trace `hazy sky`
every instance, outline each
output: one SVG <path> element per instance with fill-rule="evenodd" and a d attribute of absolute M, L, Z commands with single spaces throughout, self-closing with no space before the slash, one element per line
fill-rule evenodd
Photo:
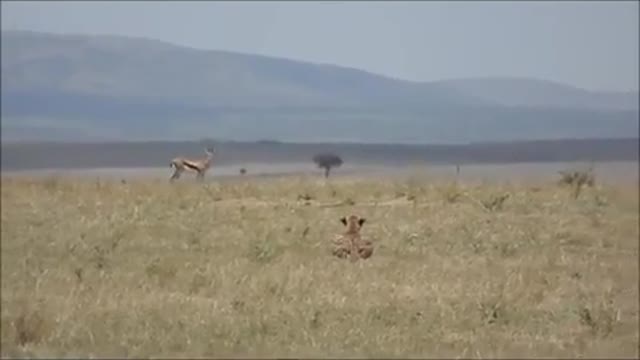
<path fill-rule="evenodd" d="M 198 48 L 230 50 L 347 66 L 404 79 L 426 81 L 450 78 L 496 76 L 523 76 L 554 80 L 589 89 L 614 90 L 638 90 L 638 26 L 639 1 L 535 2 L 513 1 L 489 2 L 482 1 L 426 2 L 207 2 L 203 1 L 123 2 L 74 1 L 66 2 L 7 1 L 2 0 L 2 29 L 35 30 L 62 33 L 117 34 L 153 38 Z"/>

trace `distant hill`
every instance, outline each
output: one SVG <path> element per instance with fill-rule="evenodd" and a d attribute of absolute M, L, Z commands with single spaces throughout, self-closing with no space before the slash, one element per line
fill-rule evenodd
<path fill-rule="evenodd" d="M 22 31 L 2 31 L 2 141 L 40 140 L 116 140 L 191 139 L 205 136 L 245 141 L 268 139 L 295 141 L 429 142 L 434 143 L 568 138 L 625 137 L 638 131 L 638 106 L 628 99 L 638 94 L 593 93 L 567 86 L 519 78 L 515 83 L 498 79 L 458 80 L 423 83 L 388 78 L 356 69 L 230 52 L 192 49 L 154 40 L 113 36 L 60 35 Z"/>
<path fill-rule="evenodd" d="M 454 90 L 466 95 L 475 97 L 491 103 L 509 106 L 590 109 L 611 110 L 639 110 L 639 94 L 635 92 L 616 92 L 590 91 L 550 81 L 524 78 L 504 77 L 496 77 L 494 78 L 480 78 L 445 80 L 432 83 Z"/>

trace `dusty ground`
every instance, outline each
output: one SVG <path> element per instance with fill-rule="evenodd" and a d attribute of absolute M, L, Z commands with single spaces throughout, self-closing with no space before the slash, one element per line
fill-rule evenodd
<path fill-rule="evenodd" d="M 346 163 L 341 167 L 332 170 L 332 177 L 374 177 L 380 179 L 400 179 L 417 174 L 428 175 L 428 180 L 451 180 L 458 179 L 469 182 L 503 182 L 508 181 L 537 183 L 553 179 L 558 176 L 558 171 L 570 169 L 588 169 L 591 164 L 587 162 L 532 162 L 528 163 L 494 164 L 462 164 L 456 174 L 456 166 L 452 164 L 417 163 L 409 166 L 390 163 Z M 47 169 L 7 171 L 1 174 L 15 177 L 59 177 L 115 179 L 168 179 L 173 172 L 169 167 L 149 168 L 105 168 L 83 169 Z M 261 178 L 297 175 L 302 176 L 323 176 L 323 171 L 310 162 L 299 163 L 245 163 L 221 166 L 216 165 L 206 174 L 207 180 L 218 179 L 214 181 L 235 180 L 241 178 L 239 174 L 241 168 L 248 170 L 244 178 Z M 592 167 L 600 182 L 611 184 L 637 184 L 639 177 L 638 162 L 624 161 L 615 162 L 595 162 Z M 194 175 L 186 173 L 182 176 L 183 181 L 193 181 Z"/>
<path fill-rule="evenodd" d="M 407 178 L 382 179 L 342 177 L 325 181 L 315 176 L 219 182 L 214 177 L 202 185 L 188 180 L 170 186 L 165 179 L 109 179 L 2 176 L 2 244 L 2 356 L 205 357 L 255 356 L 268 357 L 406 357 L 638 357 L 638 185 L 600 185 L 584 189 L 576 200 L 569 189 L 546 180 L 535 184 L 438 180 L 415 174 Z M 375 252 L 369 260 L 352 263 L 329 256 L 330 239 L 344 229 L 338 218 L 353 213 L 367 218 L 362 234 L 374 242 Z M 509 193 L 504 203 L 496 200 Z"/>

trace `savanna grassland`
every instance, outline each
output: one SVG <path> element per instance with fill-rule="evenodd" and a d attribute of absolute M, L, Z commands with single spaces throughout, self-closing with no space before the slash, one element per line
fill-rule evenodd
<path fill-rule="evenodd" d="M 105 357 L 424 357 L 638 357 L 638 186 L 586 185 L 576 198 L 573 188 L 552 182 L 524 184 L 433 181 L 418 175 L 400 180 L 295 177 L 261 180 L 211 181 L 199 184 L 187 178 L 170 186 L 165 180 L 99 180 L 63 178 L 2 178 L 2 282 L 2 357 L 100 356 Z M 367 218 L 361 234 L 375 243 L 373 257 L 353 263 L 330 255 L 330 239 L 345 229 L 338 219 L 352 213 Z"/>

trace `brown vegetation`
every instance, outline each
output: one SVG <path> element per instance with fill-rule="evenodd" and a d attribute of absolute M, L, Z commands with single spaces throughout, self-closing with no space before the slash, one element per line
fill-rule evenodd
<path fill-rule="evenodd" d="M 332 181 L 300 177 L 255 181 L 168 183 L 164 180 L 101 181 L 63 178 L 36 179 L 3 177 L 1 219 L 2 262 L 1 355 L 5 357 L 432 357 L 496 358 L 549 357 L 638 357 L 638 189 L 598 185 L 584 188 L 579 198 L 567 197 L 567 189 L 554 183 L 528 185 L 508 184 L 438 183 L 415 177 L 411 182 L 344 179 Z M 376 240 L 376 255 L 363 262 L 336 261 L 326 250 L 326 244 L 343 214 L 367 214 L 367 234 Z M 309 201 L 299 201 L 297 195 L 305 194 Z"/>
<path fill-rule="evenodd" d="M 569 186 L 573 189 L 572 193 L 574 198 L 578 198 L 584 185 L 591 187 L 595 186 L 595 176 L 591 167 L 589 170 L 584 171 L 580 170 L 562 171 L 560 172 L 561 178 L 559 181 L 560 184 Z"/>

